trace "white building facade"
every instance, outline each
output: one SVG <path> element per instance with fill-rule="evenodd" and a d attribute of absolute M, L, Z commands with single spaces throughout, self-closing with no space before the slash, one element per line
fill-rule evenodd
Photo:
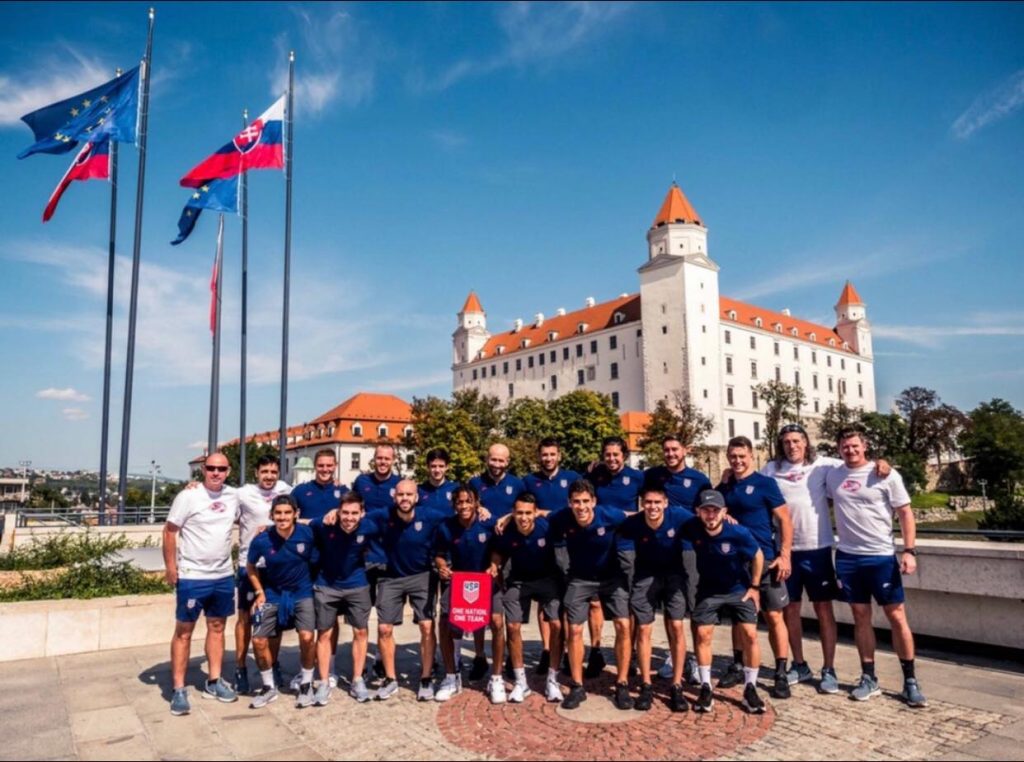
<path fill-rule="evenodd" d="M 453 338 L 453 390 L 475 388 L 506 403 L 523 396 L 550 400 L 576 389 L 588 389 L 609 395 L 618 411 L 652 411 L 660 398 L 671 401 L 681 391 L 716 423 L 707 444 L 722 445 L 732 436 L 745 435 L 757 442 L 764 441 L 764 410 L 753 388 L 774 378 L 801 387 L 805 400 L 801 415 L 813 421 L 833 402 L 870 411 L 876 410 L 871 334 L 864 303 L 850 283 L 846 284 L 835 307 L 836 325 L 831 328 L 791 316 L 788 310 L 773 311 L 719 295 L 719 267 L 709 255 L 706 227 L 679 188 L 673 184 L 647 235 L 648 259 L 639 269 L 640 291 L 600 303 L 589 297 L 580 310 L 557 309 L 551 317 L 538 313 L 531 322 L 517 321 L 508 332 L 489 334 L 484 309 L 475 293 L 471 293 L 459 314 Z"/>

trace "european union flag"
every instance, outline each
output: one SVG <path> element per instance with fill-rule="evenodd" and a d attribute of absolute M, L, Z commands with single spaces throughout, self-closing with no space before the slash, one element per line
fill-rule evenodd
<path fill-rule="evenodd" d="M 71 151 L 82 141 L 95 143 L 110 140 L 116 142 L 135 142 L 139 94 L 139 66 L 94 89 L 27 114 L 21 118 L 35 134 L 36 142 L 18 155 L 19 160 L 38 152 L 59 154 Z"/>
<path fill-rule="evenodd" d="M 203 209 L 208 209 L 225 212 L 238 213 L 238 189 L 239 177 L 229 179 L 211 180 L 195 188 L 184 208 L 178 223 L 179 235 L 171 244 L 177 245 L 185 241 L 192 231 Z"/>

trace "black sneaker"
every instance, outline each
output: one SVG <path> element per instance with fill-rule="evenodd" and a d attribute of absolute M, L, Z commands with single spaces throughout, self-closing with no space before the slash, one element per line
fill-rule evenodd
<path fill-rule="evenodd" d="M 736 662 L 733 662 L 719 679 L 717 686 L 720 689 L 726 689 L 734 687 L 743 683 L 744 679 L 743 666 Z"/>
<path fill-rule="evenodd" d="M 633 705 L 636 710 L 643 711 L 647 711 L 651 709 L 653 702 L 653 685 L 646 683 L 641 685 L 638 696 Z"/>
<path fill-rule="evenodd" d="M 754 684 L 750 683 L 745 686 L 742 702 L 742 706 L 751 714 L 761 714 L 765 712 L 765 704 L 758 694 Z"/>
<path fill-rule="evenodd" d="M 670 706 L 671 711 L 676 712 L 686 712 L 689 708 L 689 704 L 683 692 L 683 686 L 680 684 L 676 684 L 671 687 Z"/>
<path fill-rule="evenodd" d="M 385 678 L 386 674 L 385 667 L 383 661 L 378 657 L 373 664 L 373 672 L 375 676 L 378 680 Z"/>
<path fill-rule="evenodd" d="M 541 654 L 537 665 L 534 672 L 537 676 L 546 676 L 550 668 L 550 650 L 543 650 Z"/>
<path fill-rule="evenodd" d="M 703 683 L 699 695 L 693 706 L 694 712 L 703 713 L 711 712 L 714 704 L 713 693 L 710 684 Z"/>
<path fill-rule="evenodd" d="M 635 704 L 634 700 L 630 695 L 627 683 L 617 683 L 615 689 L 614 703 L 616 708 L 623 711 L 633 709 Z"/>
<path fill-rule="evenodd" d="M 515 675 L 512 664 L 510 656 L 507 656 L 505 661 L 503 675 L 506 680 L 510 682 L 515 682 Z"/>
<path fill-rule="evenodd" d="M 489 670 L 489 665 L 485 656 L 476 656 L 473 661 L 469 676 L 470 681 L 477 681 L 486 676 Z"/>
<path fill-rule="evenodd" d="M 587 700 L 586 692 L 581 684 L 572 684 L 568 693 L 562 701 L 561 707 L 567 710 L 572 710 L 578 708 L 581 703 Z"/>
<path fill-rule="evenodd" d="M 607 665 L 601 649 L 595 648 L 591 648 L 590 656 L 584 672 L 584 678 L 592 679 L 601 675 Z"/>
<path fill-rule="evenodd" d="M 784 672 L 777 672 L 774 677 L 773 687 L 771 693 L 774 698 L 783 699 L 787 699 L 791 697 L 791 691 L 787 674 Z"/>

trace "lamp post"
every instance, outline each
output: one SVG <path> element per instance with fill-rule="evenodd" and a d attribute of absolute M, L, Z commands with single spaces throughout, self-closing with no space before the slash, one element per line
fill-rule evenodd
<path fill-rule="evenodd" d="M 21 460 L 19 463 L 23 470 L 23 479 L 24 481 L 22 489 L 22 502 L 27 506 L 30 491 L 28 488 L 28 473 L 32 463 L 32 460 Z"/>
<path fill-rule="evenodd" d="M 153 460 L 151 460 L 150 470 L 151 480 L 151 502 L 149 519 L 149 523 L 152 524 L 155 522 L 155 495 L 156 477 L 161 473 L 161 467 Z"/>
<path fill-rule="evenodd" d="M 987 514 L 987 503 L 986 488 L 988 481 L 982 478 L 977 481 L 981 489 L 983 502 L 982 504 L 983 510 L 983 514 Z"/>

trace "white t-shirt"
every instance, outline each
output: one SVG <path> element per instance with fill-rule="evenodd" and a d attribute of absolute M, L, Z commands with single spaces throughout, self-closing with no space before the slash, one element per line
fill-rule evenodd
<path fill-rule="evenodd" d="M 848 553 L 862 555 L 892 555 L 895 551 L 892 527 L 894 509 L 910 504 L 910 497 L 898 472 L 894 470 L 884 479 L 877 475 L 875 462 L 871 461 L 858 468 L 852 470 L 844 464 L 829 470 L 826 477 L 827 494 L 832 498 L 836 517 L 839 550 Z"/>
<path fill-rule="evenodd" d="M 280 480 L 269 490 L 264 490 L 257 484 L 247 484 L 237 490 L 239 502 L 239 526 L 240 544 L 239 555 L 240 563 L 243 567 L 248 554 L 249 545 L 261 527 L 272 525 L 270 510 L 273 499 L 279 495 L 291 493 L 291 486 L 285 482 Z"/>
<path fill-rule="evenodd" d="M 843 464 L 841 460 L 819 456 L 811 463 L 792 463 L 784 459 L 778 467 L 775 461 L 770 461 L 761 469 L 762 473 L 775 479 L 788 506 L 793 525 L 793 551 L 805 551 L 832 547 L 833 536 L 825 483 L 827 473 L 831 468 Z"/>
<path fill-rule="evenodd" d="M 166 520 L 179 528 L 177 547 L 177 559 L 179 578 L 198 580 L 221 579 L 233 575 L 233 567 L 231 554 L 233 526 L 238 516 L 239 504 L 237 491 L 231 487 L 224 487 L 220 493 L 211 492 L 202 485 L 197 488 L 182 490 L 175 499 Z"/>

